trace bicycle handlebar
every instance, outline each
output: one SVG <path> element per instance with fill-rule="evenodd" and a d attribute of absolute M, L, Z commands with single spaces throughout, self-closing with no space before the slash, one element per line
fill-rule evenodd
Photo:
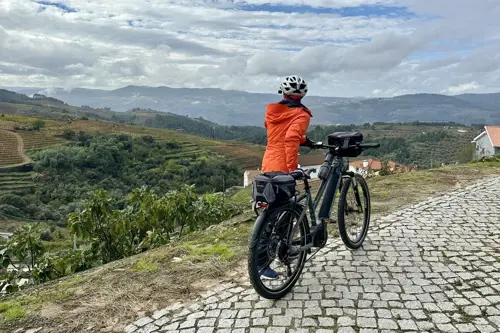
<path fill-rule="evenodd" d="M 375 148 L 379 148 L 380 146 L 380 144 L 378 143 L 376 144 L 364 144 L 360 145 L 361 148 L 366 149 Z"/>
<path fill-rule="evenodd" d="M 333 149 L 337 151 L 341 149 L 341 147 L 332 145 L 323 144 L 322 142 L 318 142 L 311 147 L 311 149 Z M 376 144 L 363 144 L 349 145 L 346 149 L 353 148 L 364 149 L 379 148 L 380 144 L 378 143 Z"/>

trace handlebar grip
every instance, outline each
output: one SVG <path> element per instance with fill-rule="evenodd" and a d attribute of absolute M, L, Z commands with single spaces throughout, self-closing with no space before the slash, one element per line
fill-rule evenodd
<path fill-rule="evenodd" d="M 362 148 L 379 148 L 380 146 L 380 144 L 363 144 L 359 146 Z"/>

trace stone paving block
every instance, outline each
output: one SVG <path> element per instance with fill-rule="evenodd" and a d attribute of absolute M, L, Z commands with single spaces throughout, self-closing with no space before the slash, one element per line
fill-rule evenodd
<path fill-rule="evenodd" d="M 153 322 L 153 319 L 152 319 L 148 317 L 144 317 L 142 318 L 141 318 L 135 322 L 134 323 L 135 326 L 139 327 L 139 328 L 144 326 L 149 323 Z"/>
<path fill-rule="evenodd" d="M 399 319 L 398 324 L 402 330 L 417 330 L 417 326 L 415 322 L 416 321 L 410 320 L 400 320 Z"/>
<path fill-rule="evenodd" d="M 250 328 L 250 329 L 249 333 L 265 333 L 266 330 L 263 328 Z"/>
<path fill-rule="evenodd" d="M 381 329 L 398 329 L 398 325 L 397 322 L 391 319 L 385 319 L 383 318 L 378 320 L 378 328 Z"/>
<path fill-rule="evenodd" d="M 336 332 L 340 333 L 441 332 L 460 333 L 475 332 L 500 333 L 500 264 L 497 260 L 498 242 L 500 235 L 500 177 L 493 177 L 487 180 L 442 196 L 438 196 L 373 221 L 364 244 L 359 250 L 347 250 L 340 239 L 333 239 L 307 264 L 301 277 L 293 290 L 281 300 L 266 300 L 255 293 L 244 276 L 239 283 L 223 283 L 203 293 L 198 300 L 189 304 L 177 303 L 153 313 L 152 317 L 139 318 L 123 330 L 127 333 L 151 332 L 222 333 L 303 333 L 315 331 L 319 333 Z"/>
<path fill-rule="evenodd" d="M 170 312 L 166 309 L 160 309 L 162 310 L 155 311 L 153 315 L 152 316 L 153 319 L 155 320 L 159 319 L 169 313 Z"/>
<path fill-rule="evenodd" d="M 154 322 L 155 325 L 161 327 L 162 327 L 169 323 L 171 319 L 172 318 L 166 317 L 168 316 L 163 316 L 165 317 L 162 317 Z"/>
<path fill-rule="evenodd" d="M 150 323 L 145 326 L 139 329 L 137 332 L 144 333 L 150 333 L 157 332 L 159 328 L 159 327 L 154 324 L 154 323 Z"/>
<path fill-rule="evenodd" d="M 340 329 L 339 327 L 338 333 L 356 333 L 355 329 L 352 327 L 341 327 Z"/>
<path fill-rule="evenodd" d="M 213 333 L 215 330 L 215 328 L 213 327 L 201 327 L 195 332 L 198 333 Z"/>
<path fill-rule="evenodd" d="M 136 331 L 137 330 L 137 326 L 136 326 L 132 324 L 131 324 L 127 326 L 126 326 L 124 330 L 125 333 L 132 333 Z"/>
<path fill-rule="evenodd" d="M 268 329 L 267 327 L 266 333 L 285 333 L 285 328 L 281 327 L 269 327 Z"/>

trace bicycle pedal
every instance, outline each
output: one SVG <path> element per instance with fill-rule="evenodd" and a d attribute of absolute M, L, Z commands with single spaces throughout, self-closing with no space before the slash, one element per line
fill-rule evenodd
<path fill-rule="evenodd" d="M 323 222 L 329 224 L 335 224 L 338 222 L 334 219 L 323 219 Z"/>

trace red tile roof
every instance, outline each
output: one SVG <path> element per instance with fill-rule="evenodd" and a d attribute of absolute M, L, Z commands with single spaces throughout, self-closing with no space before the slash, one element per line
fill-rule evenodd
<path fill-rule="evenodd" d="M 500 149 L 500 126 L 485 126 L 486 131 L 492 143 L 493 147 L 499 147 Z"/>
<path fill-rule="evenodd" d="M 368 168 L 372 170 L 378 170 L 382 169 L 381 161 L 372 159 L 367 159 L 368 163 Z M 359 160 L 357 161 L 349 162 L 349 165 L 352 166 L 360 168 L 364 167 L 363 166 L 363 160 Z M 397 164 L 395 162 L 391 161 L 389 161 L 389 166 L 391 167 L 395 167 Z"/>
<path fill-rule="evenodd" d="M 310 154 L 306 155 L 299 155 L 299 159 L 298 161 L 299 165 L 303 168 L 309 166 L 317 165 L 321 165 L 324 161 L 325 157 L 323 154 Z"/>

